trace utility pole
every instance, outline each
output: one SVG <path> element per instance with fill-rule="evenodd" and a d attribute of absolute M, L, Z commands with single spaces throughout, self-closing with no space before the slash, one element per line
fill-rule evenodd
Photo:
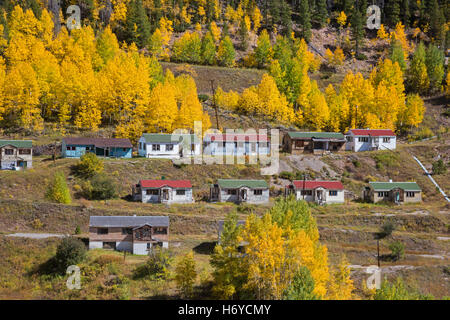
<path fill-rule="evenodd" d="M 216 126 L 218 130 L 220 130 L 219 123 L 218 110 L 218 106 L 216 105 L 215 98 L 215 93 L 214 80 L 210 80 L 211 84 L 212 98 L 212 103 L 215 110 L 216 122 Z"/>
<path fill-rule="evenodd" d="M 377 255 L 378 267 L 380 267 L 380 260 L 379 245 L 379 239 L 377 239 Z"/>

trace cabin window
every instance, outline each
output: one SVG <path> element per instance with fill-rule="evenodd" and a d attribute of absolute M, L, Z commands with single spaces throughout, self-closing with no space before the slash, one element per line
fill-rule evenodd
<path fill-rule="evenodd" d="M 167 228 L 161 227 L 158 227 L 154 228 L 154 234 L 167 234 Z"/>
<path fill-rule="evenodd" d="M 151 243 L 147 243 L 147 250 L 150 250 L 151 248 Z"/>
<path fill-rule="evenodd" d="M 389 196 L 389 192 L 387 191 L 383 191 L 385 192 L 378 192 L 378 197 L 388 197 Z"/>
<path fill-rule="evenodd" d="M 160 145 L 158 144 L 153 144 L 152 147 L 152 151 L 160 151 Z"/>
<path fill-rule="evenodd" d="M 358 140 L 360 142 L 369 142 L 369 137 L 359 137 Z"/>
<path fill-rule="evenodd" d="M 130 228 L 122 228 L 122 234 L 125 235 L 131 235 L 132 233 L 132 229 Z"/>
<path fill-rule="evenodd" d="M 108 228 L 98 228 L 97 230 L 97 234 L 108 234 Z"/>
<path fill-rule="evenodd" d="M 339 193 L 335 190 L 330 190 L 329 192 L 329 196 L 337 196 L 337 193 Z"/>
<path fill-rule="evenodd" d="M 303 195 L 311 196 L 312 194 L 312 190 L 302 190 L 301 193 Z"/>
<path fill-rule="evenodd" d="M 19 149 L 19 154 L 24 155 L 30 155 L 31 153 L 31 149 Z"/>
<path fill-rule="evenodd" d="M 185 195 L 185 190 L 183 189 L 180 189 L 176 190 L 176 195 Z"/>
<path fill-rule="evenodd" d="M 349 136 L 346 137 L 347 142 L 353 142 L 353 137 Z"/>
<path fill-rule="evenodd" d="M 415 192 L 406 192 L 406 197 L 414 197 L 415 196 Z"/>
<path fill-rule="evenodd" d="M 254 190 L 254 195 L 262 195 L 262 190 Z"/>
<path fill-rule="evenodd" d="M 237 191 L 236 189 L 227 189 L 227 194 L 230 195 L 236 195 Z"/>
<path fill-rule="evenodd" d="M 14 150 L 12 149 L 5 149 L 5 155 L 13 155 L 14 154 Z"/>
<path fill-rule="evenodd" d="M 383 137 L 383 143 L 390 143 L 390 137 Z"/>
<path fill-rule="evenodd" d="M 114 242 L 103 242 L 103 249 L 108 249 L 112 250 L 110 249 L 115 250 L 116 248 L 116 243 Z"/>
<path fill-rule="evenodd" d="M 86 151 L 89 151 L 90 149 L 90 147 L 86 147 Z"/>
<path fill-rule="evenodd" d="M 147 195 L 159 195 L 159 189 L 147 189 L 146 192 Z"/>
<path fill-rule="evenodd" d="M 76 148 L 75 146 L 68 146 L 67 149 L 68 151 L 73 150 L 73 151 L 77 149 Z"/>
<path fill-rule="evenodd" d="M 127 150 L 127 148 L 123 148 L 123 152 L 126 152 Z"/>
<path fill-rule="evenodd" d="M 173 144 L 167 144 L 166 147 L 166 151 L 172 151 L 174 147 Z"/>

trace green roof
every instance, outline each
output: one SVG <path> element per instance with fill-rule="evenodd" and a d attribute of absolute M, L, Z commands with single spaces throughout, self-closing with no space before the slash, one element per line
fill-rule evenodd
<path fill-rule="evenodd" d="M 331 132 L 288 132 L 287 134 L 293 139 L 305 138 L 309 138 L 330 139 L 336 139 L 343 140 L 345 136 L 341 133 Z"/>
<path fill-rule="evenodd" d="M 268 188 L 268 183 L 264 180 L 244 180 L 224 179 L 218 179 L 218 185 L 222 188 L 229 189 L 245 187 L 252 188 Z"/>
<path fill-rule="evenodd" d="M 164 133 L 144 133 L 143 136 L 147 144 L 148 143 L 171 143 L 176 142 L 172 140 L 172 134 Z M 191 142 L 199 142 L 198 137 L 194 134 L 180 134 L 180 141 L 185 139 L 183 138 L 189 136 L 190 136 Z"/>
<path fill-rule="evenodd" d="M 395 188 L 399 188 L 404 190 L 407 191 L 421 191 L 420 187 L 418 186 L 416 182 L 369 182 L 369 185 L 376 191 L 389 191 Z"/>
<path fill-rule="evenodd" d="M 30 140 L 0 140 L 0 147 L 6 146 L 7 145 L 11 145 L 17 148 L 32 148 L 32 141 Z"/>

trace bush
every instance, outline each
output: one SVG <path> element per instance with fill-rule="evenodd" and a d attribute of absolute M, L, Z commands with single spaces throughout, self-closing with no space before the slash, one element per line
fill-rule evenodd
<path fill-rule="evenodd" d="M 69 189 L 67 185 L 66 180 L 64 173 L 60 172 L 56 172 L 52 180 L 48 186 L 46 194 L 46 198 L 50 200 L 58 203 L 69 204 L 71 203 L 71 197 Z"/>
<path fill-rule="evenodd" d="M 80 240 L 76 238 L 71 237 L 67 237 L 62 239 L 59 245 L 58 245 L 55 257 L 56 266 L 60 272 L 64 273 L 69 265 L 75 265 L 81 262 L 85 259 L 86 255 L 86 248 L 84 243 Z"/>
<path fill-rule="evenodd" d="M 405 246 L 402 242 L 398 241 L 394 241 L 396 242 L 392 242 L 389 246 L 390 251 L 391 249 L 391 254 L 394 260 L 399 260 L 403 258 L 404 256 Z"/>
<path fill-rule="evenodd" d="M 80 176 L 84 177 L 85 178 L 93 177 L 94 175 L 102 173 L 104 168 L 103 167 L 103 162 L 93 153 L 89 152 L 89 153 L 84 154 L 80 159 L 76 166 L 76 173 Z"/>
<path fill-rule="evenodd" d="M 292 181 L 294 177 L 294 174 L 292 172 L 282 171 L 279 175 L 280 178 L 290 180 Z"/>
<path fill-rule="evenodd" d="M 427 127 L 423 127 L 423 128 L 416 132 L 415 134 L 411 135 L 408 136 L 408 140 L 411 141 L 416 141 L 425 139 L 433 137 L 434 135 L 433 131 L 429 128 Z"/>
<path fill-rule="evenodd" d="M 169 274 L 169 268 L 173 261 L 172 255 L 170 251 L 159 248 L 154 248 L 150 251 L 148 260 L 143 264 L 137 267 L 134 271 L 133 277 L 136 279 L 148 277 L 152 279 L 166 279 Z"/>
<path fill-rule="evenodd" d="M 374 156 L 374 160 L 376 161 L 376 167 L 381 170 L 385 167 L 392 167 L 397 165 L 399 160 L 399 159 L 398 155 L 389 151 L 382 151 Z"/>
<path fill-rule="evenodd" d="M 368 57 L 362 53 L 360 53 L 356 55 L 356 59 L 362 61 L 364 61 L 368 59 Z"/>
<path fill-rule="evenodd" d="M 447 167 L 442 159 L 438 159 L 440 160 L 433 162 L 432 167 L 432 171 L 433 175 L 437 175 L 444 174 L 447 172 Z"/>
<path fill-rule="evenodd" d="M 97 174 L 91 179 L 87 181 L 83 184 L 82 191 L 83 196 L 87 199 L 92 200 L 102 200 L 111 199 L 117 197 L 116 187 L 113 180 L 106 175 L 102 174 Z"/>
<path fill-rule="evenodd" d="M 77 235 L 81 234 L 81 229 L 79 225 L 77 225 L 75 229 L 75 230 L 74 234 Z"/>

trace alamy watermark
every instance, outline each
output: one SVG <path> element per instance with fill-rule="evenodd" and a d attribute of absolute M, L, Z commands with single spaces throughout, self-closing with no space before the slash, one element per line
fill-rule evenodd
<path fill-rule="evenodd" d="M 279 165 L 279 144 L 280 134 L 278 129 L 270 129 L 270 134 L 268 129 L 255 129 L 251 128 L 246 130 L 238 129 L 228 129 L 223 133 L 216 129 L 209 129 L 203 132 L 202 121 L 194 121 L 194 133 L 190 134 L 186 129 L 175 129 L 171 135 L 171 142 L 180 145 L 180 158 L 172 160 L 176 165 L 186 164 L 261 164 L 261 175 L 273 175 L 278 173 Z"/>
<path fill-rule="evenodd" d="M 81 289 L 81 283 L 80 268 L 75 265 L 71 265 L 67 268 L 66 272 L 69 276 L 66 282 L 66 285 L 69 290 L 77 289 Z"/>
<path fill-rule="evenodd" d="M 368 289 L 380 289 L 381 285 L 381 270 L 382 269 L 377 266 L 373 265 L 366 268 L 366 273 L 370 274 L 371 275 L 367 278 L 366 283 Z"/>

